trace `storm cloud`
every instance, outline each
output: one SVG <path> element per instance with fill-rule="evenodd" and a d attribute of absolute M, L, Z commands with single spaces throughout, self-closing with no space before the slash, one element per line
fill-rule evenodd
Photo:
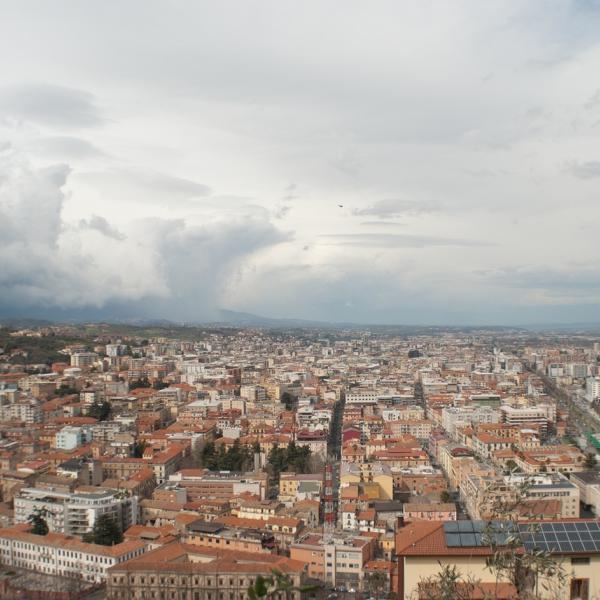
<path fill-rule="evenodd" d="M 50 310 L 108 317 L 113 306 L 132 315 L 201 321 L 223 308 L 277 316 L 402 323 L 455 322 L 519 323 L 539 315 L 569 322 L 600 308 L 596 270 L 585 262 L 598 255 L 600 97 L 595 73 L 600 72 L 600 11 L 595 3 L 577 1 L 401 2 L 296 2 L 284 0 L 175 3 L 141 0 L 119 3 L 22 0 L 0 6 L 0 220 L 0 312 L 35 314 Z"/>

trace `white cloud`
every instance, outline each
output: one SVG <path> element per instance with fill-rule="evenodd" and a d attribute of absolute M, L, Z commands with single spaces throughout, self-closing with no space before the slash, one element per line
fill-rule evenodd
<path fill-rule="evenodd" d="M 214 309 L 227 283 L 242 263 L 256 251 L 285 240 L 288 236 L 276 230 L 267 220 L 256 218 L 213 223 L 209 226 L 190 226 L 184 220 L 144 219 L 132 221 L 128 234 L 120 232 L 103 217 L 96 215 L 72 225 L 63 220 L 64 187 L 69 173 L 68 167 L 62 165 L 41 169 L 33 167 L 19 154 L 9 151 L 3 155 L 0 171 L 3 175 L 0 181 L 0 216 L 4 229 L 0 242 L 0 309 L 19 306 L 24 309 L 34 307 L 78 308 L 104 306 L 109 303 L 146 301 L 148 311 L 153 306 L 166 310 L 160 301 L 167 299 L 170 306 L 182 316 L 201 318 Z"/>
<path fill-rule="evenodd" d="M 116 302 L 131 309 L 177 320 L 201 314 L 218 305 L 312 318 L 334 317 L 340 306 L 347 321 L 381 311 L 387 321 L 488 318 L 516 320 L 525 308 L 551 301 L 572 321 L 573 300 L 594 302 L 595 291 L 582 289 L 573 261 L 597 254 L 596 224 L 600 211 L 592 189 L 599 172 L 597 151 L 600 128 L 596 74 L 600 68 L 600 12 L 591 3 L 568 0 L 561 2 L 387 2 L 299 3 L 289 0 L 168 6 L 139 0 L 121 4 L 95 3 L 92 10 L 59 0 L 47 4 L 25 1 L 1 6 L 0 20 L 11 23 L 0 38 L 0 147 L 15 148 L 10 165 L 0 170 L 5 231 L 0 243 L 0 291 L 3 305 L 107 306 Z M 558 266 L 564 271 L 564 290 L 547 286 L 535 276 Z M 488 269 L 504 276 L 476 275 Z"/>

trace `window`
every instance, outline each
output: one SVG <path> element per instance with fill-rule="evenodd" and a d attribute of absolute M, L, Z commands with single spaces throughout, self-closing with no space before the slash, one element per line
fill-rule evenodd
<path fill-rule="evenodd" d="M 570 600 L 589 600 L 589 579 L 572 579 L 570 589 Z"/>

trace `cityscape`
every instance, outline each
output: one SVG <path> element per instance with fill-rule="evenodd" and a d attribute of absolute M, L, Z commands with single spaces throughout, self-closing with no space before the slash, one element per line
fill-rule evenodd
<path fill-rule="evenodd" d="M 600 145 L 600 0 L 1 0 L 0 13 L 0 600 L 600 600 Z"/>
<path fill-rule="evenodd" d="M 541 548 L 555 567 L 535 573 L 536 585 L 553 584 L 569 598 L 599 589 L 600 581 L 593 567 L 600 558 L 600 472 L 596 463 L 600 434 L 600 332 L 534 332 L 511 328 L 427 330 L 405 333 L 357 328 L 266 328 L 88 325 L 40 325 L 18 328 L 14 325 L 0 328 L 0 417 L 2 590 L 6 597 L 61 597 L 235 600 L 246 598 L 258 578 L 276 573 L 283 583 L 267 593 L 324 598 L 421 598 L 441 583 L 440 567 L 451 564 L 462 571 L 452 594 L 468 592 L 468 597 L 514 598 L 525 589 L 509 573 L 488 567 L 490 557 L 505 543 L 512 554 Z M 513 542 L 498 539 L 488 547 L 484 524 L 510 523 L 520 533 Z"/>

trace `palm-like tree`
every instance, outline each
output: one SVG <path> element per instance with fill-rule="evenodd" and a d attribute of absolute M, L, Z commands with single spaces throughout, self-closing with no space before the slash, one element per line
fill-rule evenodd
<path fill-rule="evenodd" d="M 367 574 L 365 578 L 365 582 L 370 590 L 374 591 L 376 596 L 380 594 L 382 590 L 384 590 L 389 579 L 389 574 L 383 571 L 376 570 Z"/>
<path fill-rule="evenodd" d="M 258 575 L 253 585 L 249 586 L 248 591 L 248 596 L 250 600 L 258 600 L 262 598 L 272 599 L 281 594 L 287 600 L 291 599 L 293 592 L 307 593 L 316 590 L 317 586 L 311 585 L 295 586 L 290 576 L 274 568 L 271 575 L 266 577 Z"/>

